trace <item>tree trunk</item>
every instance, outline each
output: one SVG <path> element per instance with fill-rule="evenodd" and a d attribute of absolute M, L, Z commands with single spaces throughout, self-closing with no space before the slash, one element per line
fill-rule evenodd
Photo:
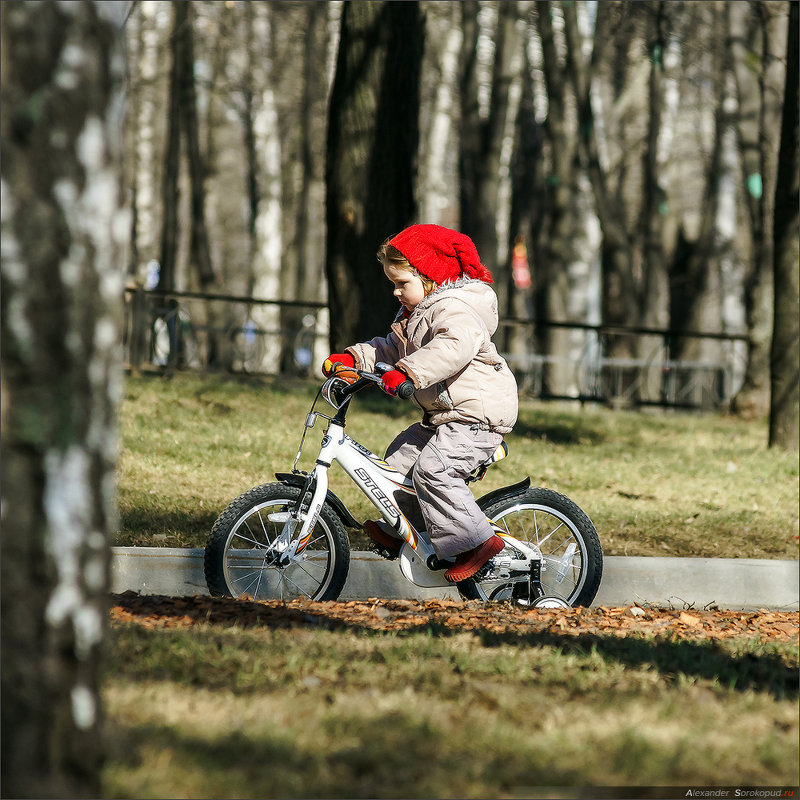
<path fill-rule="evenodd" d="M 664 223 L 667 211 L 667 195 L 662 183 L 662 165 L 660 143 L 665 109 L 665 85 L 666 81 L 664 59 L 668 42 L 668 3 L 658 0 L 651 4 L 649 39 L 650 59 L 647 141 L 642 160 L 643 185 L 642 194 L 641 236 L 643 255 L 639 325 L 649 328 L 666 328 L 668 324 L 669 300 L 669 285 L 665 245 Z M 637 399 L 645 401 L 657 401 L 660 395 L 663 371 L 661 365 L 665 357 L 663 337 L 658 336 L 642 336 L 637 339 L 637 358 L 648 363 L 642 370 Z"/>
<path fill-rule="evenodd" d="M 454 202 L 457 190 L 457 176 L 453 174 L 452 154 L 458 141 L 457 108 L 459 70 L 462 39 L 460 3 L 428 4 L 426 13 L 427 33 L 430 43 L 423 67 L 421 104 L 430 108 L 427 124 L 421 134 L 417 193 L 420 212 L 419 221 L 458 228 L 457 213 Z"/>
<path fill-rule="evenodd" d="M 551 154 L 551 171 L 546 180 L 546 209 L 541 231 L 535 273 L 536 277 L 537 317 L 550 322 L 568 322 L 569 290 L 569 265 L 575 257 L 576 220 L 573 211 L 573 199 L 578 190 L 577 169 L 577 141 L 574 129 L 568 122 L 569 91 L 563 61 L 558 54 L 553 27 L 550 3 L 539 1 L 537 5 L 537 19 L 542 48 L 542 62 L 548 99 L 548 111 L 545 127 Z M 555 327 L 542 327 L 538 334 L 541 352 L 553 359 L 543 368 L 543 393 L 558 396 L 568 394 L 574 370 L 568 362 L 570 355 L 570 331 Z"/>
<path fill-rule="evenodd" d="M 590 69 L 582 54 L 582 40 L 578 26 L 577 11 L 573 3 L 562 3 L 567 44 L 567 60 L 568 72 L 575 92 L 578 112 L 579 148 L 592 190 L 597 215 L 602 233 L 601 257 L 602 265 L 602 291 L 603 323 L 611 325 L 625 325 L 631 323 L 631 311 L 639 306 L 633 270 L 634 245 L 628 232 L 621 200 L 609 191 L 606 175 L 600 160 L 591 94 Z M 607 341 L 607 355 L 621 357 L 633 355 L 629 337 L 612 337 Z M 598 4 L 598 25 L 607 8 L 606 4 Z"/>
<path fill-rule="evenodd" d="M 180 53 L 180 87 L 179 98 L 182 127 L 185 138 L 191 186 L 191 232 L 190 261 L 196 266 L 200 287 L 205 290 L 216 283 L 215 273 L 212 265 L 205 216 L 205 184 L 206 168 L 200 151 L 196 93 L 194 78 L 194 36 L 193 32 L 194 16 L 192 0 L 174 4 L 175 20 L 175 35 L 182 40 L 180 46 L 176 45 L 176 54 Z"/>
<path fill-rule="evenodd" d="M 138 250 L 139 204 L 137 196 L 138 189 L 137 178 L 140 168 L 135 126 L 126 124 L 123 141 L 123 151 L 130 156 L 124 160 L 123 175 L 123 186 L 130 186 L 130 214 L 129 243 L 126 261 L 126 286 L 136 286 L 137 276 L 140 256 Z M 134 14 L 135 8 L 132 4 L 126 25 L 126 36 L 127 50 L 126 57 L 128 92 L 127 104 L 131 117 L 137 121 L 141 118 L 143 86 L 139 72 L 144 39 L 143 31 L 144 21 L 142 14 Z"/>
<path fill-rule="evenodd" d="M 282 228 L 281 167 L 281 143 L 279 134 L 276 101 L 271 87 L 264 87 L 256 107 L 254 122 L 259 183 L 257 212 L 254 227 L 254 255 L 252 265 L 252 296 L 261 299 L 280 299 L 280 275 L 283 245 Z M 258 363 L 252 364 L 252 369 L 262 372 L 273 373 L 279 371 L 281 342 L 280 331 L 280 310 L 278 306 L 260 305 L 252 307 L 251 314 L 252 321 L 261 332 L 264 345 Z"/>
<path fill-rule="evenodd" d="M 518 56 L 520 38 L 517 28 L 519 17 L 518 4 L 511 0 L 498 4 L 497 17 L 493 39 L 495 48 L 492 69 L 488 112 L 484 120 L 479 117 L 477 96 L 478 84 L 474 66 L 474 53 L 467 53 L 463 83 L 467 89 L 462 110 L 462 137 L 468 128 L 471 133 L 463 139 L 462 174 L 461 230 L 472 238 L 483 261 L 492 272 L 501 309 L 507 305 L 507 289 L 506 258 L 499 253 L 498 222 L 502 176 L 501 159 L 509 114 L 516 116 L 511 100 L 511 86 L 519 74 L 520 60 Z M 465 35 L 464 47 L 477 48 L 476 4 L 469 3 L 464 6 L 468 22 L 464 25 L 471 30 L 469 38 Z"/>
<path fill-rule="evenodd" d="M 302 69 L 295 69 L 297 84 L 294 94 L 301 100 L 284 113 L 282 142 L 291 148 L 284 155 L 284 218 L 287 224 L 286 237 L 292 243 L 284 249 L 282 275 L 284 279 L 283 294 L 284 299 L 317 301 L 324 298 L 324 251 L 319 245 L 325 240 L 315 234 L 324 227 L 319 216 L 324 200 L 324 156 L 326 102 L 330 76 L 323 67 L 319 54 L 327 51 L 327 8 L 323 3 L 306 3 L 297 8 L 299 16 L 295 22 L 304 33 L 303 47 L 297 53 L 302 56 Z M 309 316 L 309 308 L 289 306 L 281 308 L 281 329 L 283 334 L 281 364 L 282 372 L 306 374 L 325 357 L 325 353 L 314 354 L 314 332 L 317 326 L 315 313 Z M 303 177 L 298 181 L 298 168 Z"/>
<path fill-rule="evenodd" d="M 522 90 L 517 114 L 515 143 L 511 174 L 511 194 L 509 236 L 510 264 L 507 283 L 508 289 L 507 315 L 518 320 L 532 320 L 534 316 L 534 295 L 531 259 L 535 258 L 537 239 L 543 207 L 541 185 L 543 170 L 539 167 L 542 160 L 542 131 L 535 118 L 533 84 L 526 46 L 523 49 Z M 531 380 L 534 376 L 532 357 L 535 352 L 533 327 L 526 325 L 514 325 L 507 330 L 505 340 L 501 339 L 497 344 L 505 349 L 510 365 L 517 375 L 518 382 L 523 390 L 532 389 Z"/>
<path fill-rule="evenodd" d="M 136 88 L 130 107 L 134 129 L 131 137 L 134 141 L 131 159 L 134 166 L 131 177 L 133 183 L 132 194 L 132 227 L 136 237 L 131 242 L 131 250 L 136 258 L 134 265 L 135 275 L 140 283 L 144 281 L 147 262 L 160 259 L 157 222 L 157 188 L 155 180 L 157 156 L 156 151 L 156 127 L 157 121 L 156 82 L 159 63 L 159 50 L 158 9 L 154 3 L 138 3 L 131 16 L 137 22 L 138 44 L 135 50 L 137 60 L 130 59 L 130 81 Z"/>
<path fill-rule="evenodd" d="M 329 290 L 331 350 L 336 350 L 386 331 L 398 308 L 375 257 L 381 242 L 412 222 L 415 216 L 413 167 L 418 145 L 419 79 L 424 33 L 418 2 L 384 3 L 370 1 L 345 3 L 342 12 L 340 43 L 330 106 L 327 150 L 327 241 L 326 268 Z"/>
<path fill-rule="evenodd" d="M 770 360 L 771 392 L 769 435 L 769 445 L 797 451 L 800 434 L 800 398 L 798 393 L 800 384 L 800 332 L 798 322 L 800 315 L 798 299 L 800 291 L 800 255 L 798 251 L 798 188 L 800 169 L 798 154 L 799 141 L 798 88 L 798 2 L 791 2 L 789 16 L 785 91 L 775 199 L 774 250 L 775 311 Z"/>
<path fill-rule="evenodd" d="M 2 216 L 2 446 L 4 471 L 2 485 L 2 787 L 4 797 L 101 797 L 103 742 L 101 734 L 100 657 L 106 623 L 109 564 L 108 533 L 116 528 L 114 473 L 116 445 L 116 402 L 123 388 L 119 349 L 123 266 L 119 260 L 124 248 L 114 236 L 128 227 L 120 214 L 122 52 L 118 45 L 126 4 L 5 2 L 1 11 L 3 113 L 0 122 L 3 193 Z"/>
<path fill-rule="evenodd" d="M 787 3 L 782 2 L 728 3 L 733 64 L 740 104 L 738 124 L 746 193 L 752 232 L 752 255 L 745 279 L 745 308 L 749 338 L 748 358 L 743 385 L 731 406 L 736 413 L 759 416 L 766 414 L 769 406 L 769 360 L 773 307 L 773 238 L 772 231 L 775 178 L 780 126 L 780 100 L 784 83 Z M 757 82 L 753 80 L 752 68 L 753 59 L 759 65 Z"/>
<path fill-rule="evenodd" d="M 670 327 L 676 331 L 698 331 L 714 329 L 721 324 L 721 307 L 719 261 L 716 243 L 718 238 L 717 222 L 721 199 L 720 190 L 723 168 L 725 133 L 728 127 L 728 55 L 722 40 L 725 28 L 719 23 L 715 28 L 716 36 L 711 45 L 711 95 L 707 101 L 713 116 L 713 137 L 704 176 L 704 184 L 697 235 L 690 239 L 683 227 L 678 228 L 670 273 Z M 711 361 L 713 353 L 709 353 L 709 347 L 716 349 L 717 345 L 696 338 L 678 337 L 670 341 L 670 357 L 676 360 L 699 361 Z M 718 7 L 710 12 L 722 23 L 723 7 Z M 688 392 L 690 388 L 684 387 L 681 391 Z"/>
<path fill-rule="evenodd" d="M 180 168 L 180 130 L 181 124 L 180 109 L 181 69 L 183 61 L 181 51 L 183 40 L 179 30 L 180 22 L 180 7 L 183 3 L 174 3 L 172 7 L 173 21 L 171 41 L 172 60 L 170 72 L 169 85 L 167 132 L 162 175 L 162 216 L 161 239 L 160 278 L 159 288 L 168 291 L 174 291 L 176 287 L 176 277 L 178 242 L 179 201 L 180 197 L 178 180 Z"/>

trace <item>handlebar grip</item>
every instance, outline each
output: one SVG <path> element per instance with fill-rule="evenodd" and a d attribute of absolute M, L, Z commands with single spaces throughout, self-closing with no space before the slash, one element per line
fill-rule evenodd
<path fill-rule="evenodd" d="M 413 382 L 409 380 L 406 380 L 398 386 L 396 392 L 396 396 L 401 399 L 405 400 L 410 398 L 413 394 L 415 390 Z"/>

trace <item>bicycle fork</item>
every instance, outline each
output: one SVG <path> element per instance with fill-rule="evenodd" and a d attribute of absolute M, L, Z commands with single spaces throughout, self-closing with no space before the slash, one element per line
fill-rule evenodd
<path fill-rule="evenodd" d="M 326 496 L 328 486 L 327 469 L 315 469 L 308 475 L 297 501 L 292 507 L 286 511 L 271 513 L 268 518 L 271 523 L 284 523 L 281 532 L 269 546 L 265 554 L 265 560 L 274 562 L 281 567 L 285 567 L 302 553 L 309 542 L 315 525 L 320 513 Z M 311 498 L 305 511 L 303 509 L 310 490 Z M 300 533 L 296 534 L 299 525 Z"/>

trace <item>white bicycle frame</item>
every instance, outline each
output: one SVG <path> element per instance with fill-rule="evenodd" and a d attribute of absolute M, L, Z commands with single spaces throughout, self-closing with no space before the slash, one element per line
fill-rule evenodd
<path fill-rule="evenodd" d="M 393 494 L 399 490 L 415 497 L 416 492 L 410 479 L 400 474 L 397 470 L 346 434 L 343 425 L 326 417 L 331 422 L 323 437 L 316 465 L 309 476 L 313 492 L 308 508 L 300 517 L 295 517 L 294 512 L 271 516 L 272 521 L 285 523 L 281 534 L 269 549 L 282 553 L 281 559 L 284 563 L 300 557 L 309 540 L 329 491 L 328 470 L 336 461 L 378 510 L 386 522 L 403 543 L 399 557 L 401 571 L 410 582 L 426 588 L 454 586 L 444 576 L 444 569 L 429 569 L 428 560 L 436 555 L 426 532 L 417 530 L 399 508 Z M 495 525 L 496 533 L 525 556 L 521 559 L 501 555 L 494 558 L 495 565 L 500 569 L 528 571 L 532 560 L 541 560 L 541 554 L 537 548 L 512 536 Z M 313 427 L 317 413 L 306 420 L 306 428 Z M 293 535 L 301 521 L 303 525 L 297 538 Z"/>

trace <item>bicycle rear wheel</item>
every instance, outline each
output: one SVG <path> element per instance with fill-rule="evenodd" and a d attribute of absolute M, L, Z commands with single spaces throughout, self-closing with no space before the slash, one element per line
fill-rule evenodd
<path fill-rule="evenodd" d="M 214 596 L 227 596 L 261 600 L 266 599 L 291 599 L 334 600 L 339 596 L 347 578 L 349 566 L 349 548 L 347 535 L 339 518 L 333 510 L 324 505 L 305 548 L 287 563 L 282 563 L 279 553 L 272 546 L 280 535 L 292 509 L 298 501 L 301 490 L 297 487 L 280 484 L 267 484 L 254 488 L 232 501 L 217 519 L 206 545 L 204 559 L 205 578 L 210 593 Z M 301 531 L 298 525 L 295 536 Z"/>
<path fill-rule="evenodd" d="M 498 500 L 485 510 L 488 518 L 506 533 L 537 548 L 541 554 L 541 585 L 545 596 L 559 597 L 572 606 L 589 606 L 597 593 L 602 575 L 603 554 L 598 535 L 589 517 L 570 499 L 552 490 L 541 488 L 531 488 L 519 495 Z M 526 596 L 526 592 L 514 591 L 529 579 L 525 574 L 511 574 L 490 567 L 488 571 L 480 571 L 477 579 L 469 579 L 458 584 L 459 591 L 466 598 L 487 601 L 503 601 Z M 508 545 L 498 558 L 505 555 L 520 556 Z"/>

